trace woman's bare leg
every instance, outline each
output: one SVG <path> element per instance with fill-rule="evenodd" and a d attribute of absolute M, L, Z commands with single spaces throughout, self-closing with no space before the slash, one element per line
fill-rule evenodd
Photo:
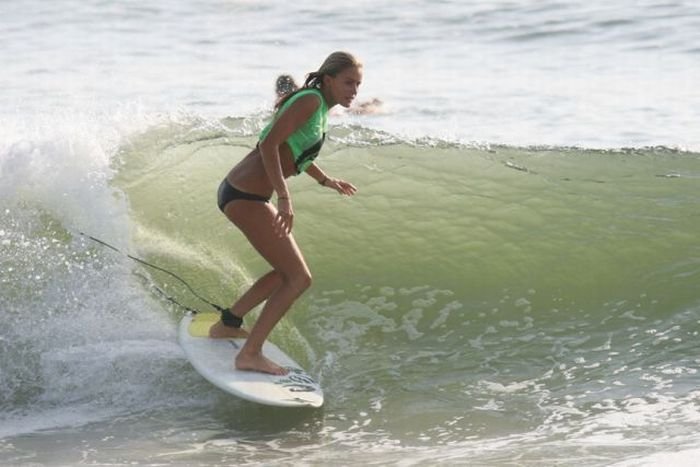
<path fill-rule="evenodd" d="M 254 247 L 273 268 L 276 273 L 279 283 L 268 297 L 263 309 L 246 342 L 236 358 L 236 369 L 258 371 L 274 374 L 286 374 L 286 370 L 263 356 L 262 349 L 265 340 L 275 326 L 297 298 L 311 285 L 311 275 L 300 250 L 291 234 L 280 238 L 274 231 L 273 224 L 277 211 L 270 203 L 238 201 L 228 204 L 226 211 L 227 217 L 243 232 Z M 251 292 L 250 302 L 261 297 L 263 291 L 270 291 L 261 286 L 254 296 Z"/>
<path fill-rule="evenodd" d="M 281 284 L 281 278 L 278 272 L 273 270 L 269 272 L 256 281 L 229 309 L 234 316 L 242 318 L 252 309 L 270 297 L 270 296 Z M 213 338 L 247 337 L 248 333 L 242 329 L 225 326 L 220 320 L 210 328 L 209 336 Z"/>

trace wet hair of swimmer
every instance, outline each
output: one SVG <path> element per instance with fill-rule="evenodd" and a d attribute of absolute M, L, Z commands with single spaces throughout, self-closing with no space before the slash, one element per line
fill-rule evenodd
<path fill-rule="evenodd" d="M 298 90 L 298 86 L 294 80 L 292 76 L 285 74 L 279 76 L 276 81 L 276 87 L 275 85 L 277 96 L 281 97 L 296 91 Z"/>

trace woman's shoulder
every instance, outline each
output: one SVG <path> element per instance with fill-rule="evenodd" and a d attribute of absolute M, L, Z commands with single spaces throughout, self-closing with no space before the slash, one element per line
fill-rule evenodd
<path fill-rule="evenodd" d="M 283 102 L 278 113 L 282 113 L 294 105 L 295 110 L 305 111 L 312 113 L 319 109 L 322 105 L 324 101 L 320 90 L 313 88 L 306 88 L 296 92 L 288 98 L 285 102 Z"/>

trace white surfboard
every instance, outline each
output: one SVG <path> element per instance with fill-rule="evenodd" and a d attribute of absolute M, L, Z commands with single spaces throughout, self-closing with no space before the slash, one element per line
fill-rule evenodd
<path fill-rule="evenodd" d="M 220 389 L 247 400 L 261 404 L 284 407 L 319 407 L 324 403 L 323 393 L 319 384 L 305 372 L 303 368 L 271 342 L 264 342 L 263 353 L 266 357 L 289 370 L 289 374 L 282 376 L 272 375 L 256 372 L 236 370 L 234 366 L 234 358 L 245 342 L 244 338 L 216 339 L 208 338 L 208 329 L 220 318 L 218 313 L 199 313 L 195 315 L 186 315 L 182 320 L 179 327 L 179 342 L 191 364 L 200 375 Z"/>

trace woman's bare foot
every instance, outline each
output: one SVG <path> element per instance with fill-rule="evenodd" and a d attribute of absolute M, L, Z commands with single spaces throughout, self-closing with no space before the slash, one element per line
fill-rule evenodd
<path fill-rule="evenodd" d="M 254 371 L 282 376 L 287 374 L 288 370 L 276 364 L 262 355 L 263 354 L 254 354 L 252 355 L 239 353 L 235 360 L 235 365 L 236 369 L 246 371 Z"/>
<path fill-rule="evenodd" d="M 209 332 L 209 338 L 248 338 L 248 332 L 241 328 L 237 328 L 225 326 L 220 320 L 210 327 Z"/>

